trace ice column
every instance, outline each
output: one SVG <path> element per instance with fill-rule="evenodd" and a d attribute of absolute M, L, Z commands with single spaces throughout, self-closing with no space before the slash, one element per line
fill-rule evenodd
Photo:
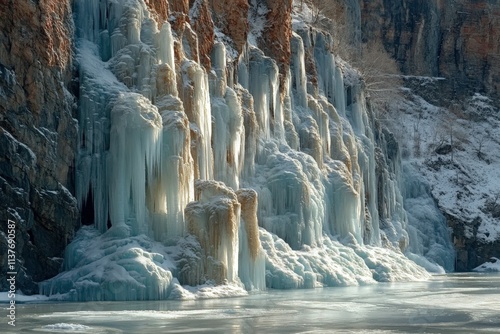
<path fill-rule="evenodd" d="M 307 108 L 307 79 L 305 71 L 304 54 L 304 48 L 303 44 L 302 39 L 297 33 L 293 33 L 291 41 L 291 45 L 292 57 L 291 62 L 292 78 L 292 86 L 295 92 L 294 97 L 294 106 L 297 107 Z"/>
<path fill-rule="evenodd" d="M 111 112 L 111 126 L 109 155 L 110 159 L 109 184 L 110 203 L 109 208 L 110 219 L 113 225 L 126 223 L 132 227 L 132 234 L 149 233 L 148 220 L 148 214 L 146 206 L 146 188 L 147 184 L 151 185 L 153 180 L 153 172 L 160 162 L 160 138 L 162 127 L 162 121 L 156 107 L 141 95 L 134 93 L 124 93 L 119 95 Z"/>
<path fill-rule="evenodd" d="M 244 155 L 244 134 L 242 108 L 240 104 L 238 96 L 234 90 L 226 86 L 226 58 L 224 45 L 221 43 L 216 43 L 213 48 L 212 55 L 212 65 L 215 72 L 215 78 L 211 82 L 212 99 L 211 97 L 212 114 L 214 119 L 213 132 L 214 174 L 215 179 L 223 182 L 227 185 L 235 190 L 239 189 L 239 181 Z"/>
<path fill-rule="evenodd" d="M 284 140 L 283 113 L 280 94 L 279 93 L 279 71 L 275 62 L 270 58 L 264 56 L 263 52 L 255 48 L 250 49 L 249 72 L 249 91 L 252 95 L 254 99 L 254 108 L 257 118 L 262 138 L 269 139 L 272 137 L 280 140 Z"/>
<path fill-rule="evenodd" d="M 437 207 L 431 194 L 429 185 L 424 182 L 415 170 L 410 164 L 406 163 L 403 167 L 404 182 L 403 187 L 404 201 L 404 205 L 408 213 L 410 246 L 409 244 L 408 251 L 419 256 L 423 256 L 428 260 L 442 267 L 447 271 L 453 271 L 455 263 L 455 252 L 447 226 L 445 219 Z M 421 264 L 427 269 L 431 271 L 435 271 L 424 264 Z"/>
<path fill-rule="evenodd" d="M 326 97 L 329 103 L 334 104 L 335 100 L 336 92 L 339 88 L 336 84 L 335 77 L 336 79 L 336 68 L 334 56 L 329 49 L 329 45 L 334 45 L 330 35 L 326 35 L 317 31 L 314 46 L 314 57 L 317 69 L 319 69 L 317 72 L 318 87 L 320 92 Z"/>
<path fill-rule="evenodd" d="M 324 215 L 324 208 L 323 204 L 324 188 L 321 182 L 321 173 L 314 159 L 307 154 L 291 150 L 286 147 L 282 146 L 283 152 L 278 151 L 274 143 L 268 143 L 265 148 L 266 164 L 261 173 L 266 175 L 265 186 L 259 190 L 259 224 L 269 231 L 277 235 L 284 240 L 294 249 L 300 249 L 304 244 L 314 246 L 320 244 Z"/>
<path fill-rule="evenodd" d="M 108 91 L 103 85 L 93 78 L 84 66 L 80 66 L 79 70 L 80 74 L 80 96 L 79 115 L 78 119 L 80 138 L 80 144 L 79 153 L 77 161 L 76 190 L 77 199 L 80 207 L 87 206 L 94 212 L 94 222 L 97 228 L 101 231 L 105 231 L 108 218 L 108 189 L 106 185 L 106 181 L 108 177 L 107 162 L 107 150 L 109 146 L 109 139 L 108 135 L 110 130 L 109 113 L 108 100 L 113 96 L 113 92 Z"/>
<path fill-rule="evenodd" d="M 191 283 L 202 284 L 207 279 L 213 280 L 218 284 L 225 282 L 238 282 L 238 258 L 239 246 L 238 233 L 240 222 L 240 206 L 236 194 L 221 183 L 216 181 L 197 181 L 195 185 L 196 189 L 196 201 L 189 203 L 185 210 L 189 233 L 195 235 L 201 246 L 201 259 L 202 265 L 196 270 L 201 272 L 193 272 L 191 276 L 198 277 L 199 281 Z"/>
<path fill-rule="evenodd" d="M 365 212 L 364 227 L 364 241 L 369 244 L 380 245 L 379 216 L 377 205 L 377 185 L 375 153 L 375 141 L 373 133 L 373 122 L 370 120 L 363 91 L 358 85 L 351 87 L 351 92 L 353 96 L 350 100 L 354 102 L 348 108 L 347 113 L 356 135 L 358 139 L 358 161 L 363 180 L 362 197 L 362 204 L 363 202 L 362 212 Z"/>
<path fill-rule="evenodd" d="M 172 243 L 178 238 L 185 235 L 186 231 L 184 216 L 184 209 L 187 204 L 194 199 L 193 163 L 190 151 L 189 122 L 186 115 L 182 111 L 182 102 L 172 96 L 164 96 L 158 106 L 163 122 L 161 149 L 161 162 L 159 174 L 159 178 L 150 190 L 150 196 L 151 200 L 150 209 L 153 219 L 153 227 L 155 234 L 155 239 L 168 243 Z"/>
<path fill-rule="evenodd" d="M 248 189 L 241 189 L 236 192 L 238 200 L 241 205 L 241 219 L 239 231 L 239 276 L 245 287 L 248 290 L 256 289 L 261 290 L 265 290 L 265 255 L 260 242 L 259 235 L 259 230 L 257 218 L 257 207 L 258 203 L 256 190 Z"/>
<path fill-rule="evenodd" d="M 211 112 L 208 80 L 207 76 L 203 68 L 195 62 L 190 60 L 184 60 L 181 66 L 182 80 L 183 85 L 180 88 L 180 97 L 183 102 L 185 111 L 191 123 L 192 157 L 193 157 L 195 166 L 195 179 L 201 179 L 208 180 L 213 178 L 213 160 L 211 143 L 212 137 L 212 117 Z"/>
<path fill-rule="evenodd" d="M 341 69 L 337 66 L 335 68 L 335 92 L 334 105 L 336 109 L 340 115 L 345 117 L 346 114 L 345 109 L 346 107 L 345 92 L 343 76 Z"/>

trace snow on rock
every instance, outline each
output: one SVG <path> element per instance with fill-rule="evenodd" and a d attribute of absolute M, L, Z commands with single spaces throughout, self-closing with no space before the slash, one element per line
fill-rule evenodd
<path fill-rule="evenodd" d="M 429 103 L 409 89 L 404 89 L 404 98 L 393 104 L 391 114 L 387 117 L 388 121 L 397 120 L 391 127 L 397 138 L 402 138 L 404 158 L 409 161 L 431 186 L 432 195 L 437 200 L 439 208 L 453 216 L 458 217 L 466 223 L 466 238 L 475 238 L 484 243 L 490 243 L 500 239 L 500 222 L 496 207 L 500 185 L 497 175 L 500 158 L 500 138 L 496 130 L 500 125 L 498 110 L 490 104 L 488 98 L 477 93 L 470 98 L 463 107 L 456 105 L 449 108 L 438 107 Z M 478 222 L 478 226 L 473 226 Z"/>
<path fill-rule="evenodd" d="M 494 257 L 492 257 L 489 262 L 486 262 L 479 266 L 473 269 L 473 271 L 482 272 L 500 272 L 500 261 L 498 258 Z"/>

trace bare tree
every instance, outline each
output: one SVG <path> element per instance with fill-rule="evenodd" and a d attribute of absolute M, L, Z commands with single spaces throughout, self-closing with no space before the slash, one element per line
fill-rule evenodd
<path fill-rule="evenodd" d="M 400 91 L 400 87 L 402 86 L 400 70 L 396 62 L 381 45 L 374 43 L 366 43 L 362 45 L 361 50 L 357 56 L 350 60 L 356 68 L 360 71 L 365 83 L 365 90 L 368 94 L 372 104 L 379 109 L 384 109 L 387 104 L 401 98 Z"/>
<path fill-rule="evenodd" d="M 308 5 L 312 12 L 312 24 L 319 23 L 322 17 L 330 20 L 335 18 L 339 8 L 337 2 L 333 0 L 301 0 L 301 7 L 304 1 Z"/>
<path fill-rule="evenodd" d="M 413 141 L 414 147 L 413 148 L 414 156 L 416 157 L 420 157 L 421 155 L 421 134 L 419 130 L 420 118 L 421 117 L 419 117 L 416 124 L 414 124 L 413 131 L 413 137 L 414 143 Z"/>
<path fill-rule="evenodd" d="M 454 152 L 457 147 L 462 143 L 467 141 L 466 135 L 461 128 L 458 121 L 460 119 L 465 119 L 466 117 L 460 105 L 456 104 L 452 104 L 448 109 L 449 112 L 444 114 L 441 119 L 441 123 L 440 130 L 445 134 L 444 138 L 449 138 L 449 148 L 450 158 L 451 162 L 455 161 L 454 160 Z"/>
<path fill-rule="evenodd" d="M 480 159 L 485 161 L 486 157 L 483 151 L 484 145 L 491 139 L 489 131 L 484 129 L 484 128 L 480 130 L 474 126 L 471 136 L 475 141 L 472 142 L 472 146 L 474 147 L 476 154 L 476 156 Z"/>

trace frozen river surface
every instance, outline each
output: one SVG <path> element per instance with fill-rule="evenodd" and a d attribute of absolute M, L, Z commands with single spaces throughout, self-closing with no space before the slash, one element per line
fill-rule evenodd
<path fill-rule="evenodd" d="M 281 291 L 272 290 L 247 297 L 191 301 L 106 302 L 70 303 L 28 303 L 17 306 L 16 327 L 8 326 L 4 315 L 0 328 L 0 333 L 199 333 L 406 333 L 500 333 L 500 274 L 452 274 L 444 276 L 435 276 L 428 282 L 383 284 L 355 287 Z M 5 303 L 2 307 L 5 315 Z"/>

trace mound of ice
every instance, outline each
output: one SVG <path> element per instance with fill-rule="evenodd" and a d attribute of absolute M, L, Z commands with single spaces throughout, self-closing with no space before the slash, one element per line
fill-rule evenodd
<path fill-rule="evenodd" d="M 260 239 L 266 253 L 266 287 L 282 289 L 303 288 L 310 288 L 326 286 L 347 286 L 368 284 L 376 282 L 422 280 L 431 277 L 425 270 L 407 258 L 403 254 L 389 249 L 358 244 L 352 236 L 345 245 L 324 234 L 322 246 L 317 247 L 303 246 L 301 250 L 292 250 L 290 246 L 277 236 L 261 228 L 260 233 Z"/>
<path fill-rule="evenodd" d="M 162 244 L 152 241 L 144 235 L 130 236 L 129 226 L 124 225 L 112 226 L 106 233 L 102 234 L 92 227 L 82 227 L 74 240 L 67 248 L 64 261 L 65 271 L 57 276 L 40 284 L 40 292 L 52 299 L 76 301 L 105 300 L 145 300 L 164 299 L 168 297 L 176 280 L 173 276 L 171 271 L 175 267 L 166 253 L 166 249 Z"/>
<path fill-rule="evenodd" d="M 486 262 L 477 267 L 473 269 L 473 271 L 482 272 L 500 272 L 500 261 L 499 259 L 495 257 L 491 257 L 489 262 Z"/>

